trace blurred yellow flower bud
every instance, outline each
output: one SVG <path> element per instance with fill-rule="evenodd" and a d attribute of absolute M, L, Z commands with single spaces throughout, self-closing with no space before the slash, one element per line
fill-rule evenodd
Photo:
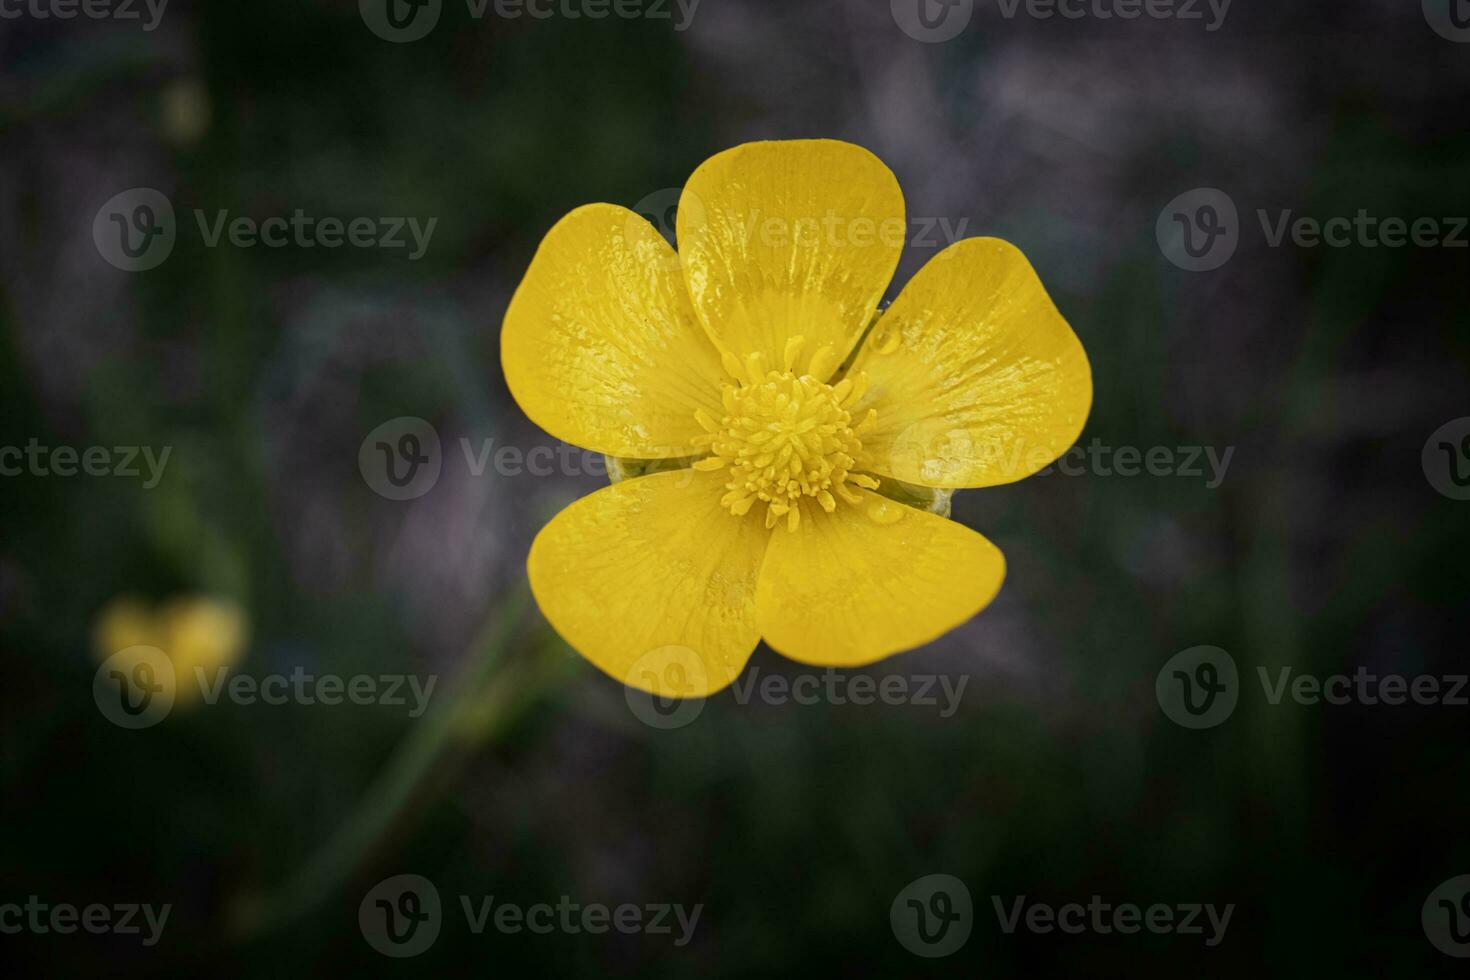
<path fill-rule="evenodd" d="M 226 601 L 204 598 L 189 598 L 172 601 L 166 605 L 160 615 L 164 640 L 163 648 L 171 659 L 180 681 L 180 693 L 186 701 L 201 690 L 195 674 L 196 666 L 211 674 L 218 669 L 231 667 L 237 662 L 246 643 L 248 628 L 243 612 L 234 604 Z"/>
<path fill-rule="evenodd" d="M 209 681 L 215 671 L 237 664 L 248 639 L 248 622 L 242 609 L 232 601 L 202 597 L 180 597 L 169 600 L 155 611 L 137 597 L 122 596 L 109 603 L 99 615 L 94 630 L 97 657 L 104 660 L 122 651 L 135 647 L 154 647 L 164 652 L 172 666 L 172 677 L 158 679 L 174 690 L 175 704 L 186 705 L 198 699 L 201 689 L 195 668 L 204 670 Z"/>

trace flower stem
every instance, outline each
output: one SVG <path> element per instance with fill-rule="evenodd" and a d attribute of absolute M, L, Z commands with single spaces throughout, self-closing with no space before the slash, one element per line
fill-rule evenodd
<path fill-rule="evenodd" d="M 303 917 L 346 882 L 406 812 L 411 802 L 418 801 L 430 775 L 489 736 L 505 712 L 491 711 L 486 699 L 527 603 L 526 591 L 519 588 L 489 617 L 468 649 L 468 671 L 449 701 L 440 705 L 411 731 L 350 815 L 297 872 L 274 892 L 243 896 L 230 914 L 230 932 L 240 939 L 251 939 Z M 494 704 L 504 708 L 505 697 L 495 697 Z"/>

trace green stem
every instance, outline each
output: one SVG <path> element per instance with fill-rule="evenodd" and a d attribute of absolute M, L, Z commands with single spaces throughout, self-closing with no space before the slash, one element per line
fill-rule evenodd
<path fill-rule="evenodd" d="M 239 938 L 252 938 L 294 921 L 313 909 L 352 876 L 367 855 L 403 815 L 437 765 L 450 755 L 450 747 L 468 748 L 467 736 L 488 734 L 490 730 L 481 701 L 525 609 L 527 598 L 525 590 L 517 590 L 492 614 L 468 649 L 469 669 L 452 698 L 413 729 L 346 820 L 316 853 L 275 892 L 247 897 L 236 906 L 231 925 Z"/>

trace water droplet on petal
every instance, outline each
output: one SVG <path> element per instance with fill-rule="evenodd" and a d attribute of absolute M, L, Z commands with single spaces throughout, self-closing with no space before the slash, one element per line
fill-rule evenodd
<path fill-rule="evenodd" d="M 870 501 L 866 510 L 867 516 L 876 523 L 882 525 L 889 525 L 898 522 L 903 516 L 903 506 L 892 501 L 879 498 Z"/>
<path fill-rule="evenodd" d="M 881 321 L 874 329 L 871 341 L 871 347 L 875 353 L 884 355 L 893 353 L 897 350 L 901 342 L 900 331 L 895 323 L 885 323 Z"/>

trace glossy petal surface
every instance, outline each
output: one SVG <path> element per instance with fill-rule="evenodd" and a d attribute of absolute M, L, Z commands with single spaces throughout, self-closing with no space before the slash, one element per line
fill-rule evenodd
<path fill-rule="evenodd" d="M 936 487 L 979 487 L 1015 482 L 1045 467 L 1075 442 L 1089 414 L 1092 396 L 1091 370 L 1082 345 L 1054 305 L 1029 262 L 1013 245 L 997 239 L 977 238 L 956 242 L 925 265 L 909 282 L 866 339 L 851 370 L 866 373 L 870 384 L 858 410 L 877 409 L 877 425 L 864 436 L 865 464 L 874 471 L 910 483 Z"/>
<path fill-rule="evenodd" d="M 690 439 L 702 431 L 694 420 L 696 409 L 719 412 L 719 389 L 723 376 L 717 352 L 695 320 L 679 270 L 677 257 L 652 225 L 630 210 L 596 203 L 571 212 L 547 233 L 507 311 L 501 337 L 503 371 L 513 396 L 529 417 L 547 432 L 568 443 L 616 456 L 650 458 L 688 455 Z"/>
<path fill-rule="evenodd" d="M 568 643 L 619 682 L 664 695 L 701 696 L 721 689 L 738 676 L 759 639 L 755 613 L 756 585 L 769 534 L 758 521 L 736 519 L 718 503 L 723 492 L 719 475 L 685 470 L 649 475 L 614 484 L 570 504 L 542 530 L 531 547 L 528 568 L 532 590 L 545 616 Z M 688 655 L 669 657 L 668 647 L 688 648 L 699 667 L 690 670 Z M 663 676 L 672 667 L 678 668 L 679 677 Z"/>
<path fill-rule="evenodd" d="M 831 139 L 747 143 L 711 157 L 695 171 L 685 187 L 676 219 L 680 256 L 696 313 L 717 343 L 739 358 L 759 351 L 768 367 L 780 365 L 792 336 L 803 336 L 802 365 L 819 347 L 831 346 L 836 367 L 860 337 L 890 281 L 905 239 L 904 202 L 895 177 L 877 157 L 861 147 Z"/>
<path fill-rule="evenodd" d="M 831 666 L 857 666 L 928 642 L 969 619 L 993 599 L 1005 576 L 1005 560 L 999 549 L 981 535 L 947 519 L 862 491 L 863 504 L 838 506 L 833 513 L 816 512 L 793 533 L 780 528 L 772 535 L 757 593 L 757 613 L 762 635 L 773 648 L 795 661 Z"/>

